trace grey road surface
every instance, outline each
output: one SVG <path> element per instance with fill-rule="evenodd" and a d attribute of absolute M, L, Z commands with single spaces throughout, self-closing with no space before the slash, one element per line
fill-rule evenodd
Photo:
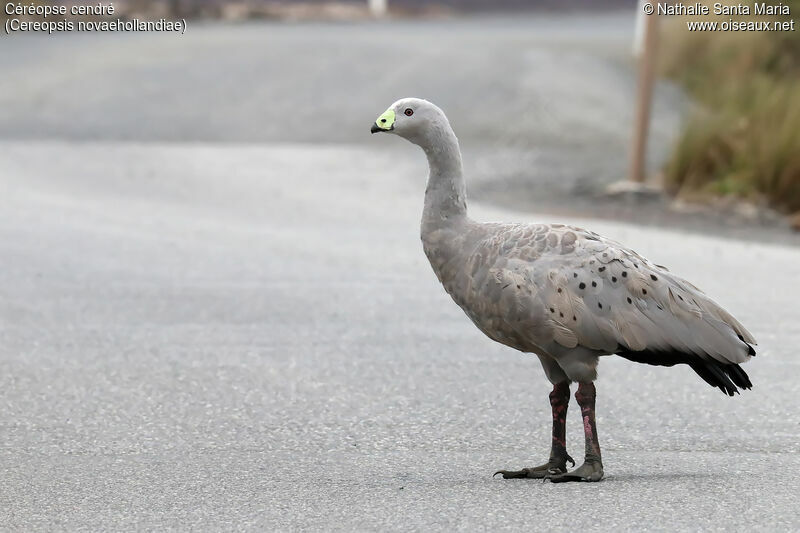
<path fill-rule="evenodd" d="M 800 529 L 796 510 L 800 428 L 798 371 L 800 251 L 794 248 L 723 240 L 605 222 L 570 220 L 616 238 L 694 281 L 741 319 L 760 341 L 759 356 L 746 366 L 756 388 L 729 399 L 684 368 L 656 369 L 609 357 L 601 362 L 597 418 L 608 478 L 592 485 L 492 479 L 494 470 L 539 464 L 548 451 L 550 423 L 548 386 L 537 360 L 492 343 L 477 331 L 440 288 L 422 254 L 418 234 L 425 170 L 421 153 L 397 141 L 380 149 L 304 145 L 256 146 L 39 141 L 0 144 L 0 530 L 308 530 L 369 531 L 584 530 L 783 531 Z M 568 418 L 568 449 L 578 458 L 584 445 L 574 403 Z M 473 205 L 475 218 L 522 220 L 531 216 Z"/>
<path fill-rule="evenodd" d="M 151 143 L 172 142 L 362 144 L 369 123 L 395 99 L 409 95 L 429 98 L 447 111 L 465 150 L 465 162 L 470 169 L 471 197 L 505 207 L 561 214 L 574 213 L 715 232 L 736 237 L 790 241 L 788 232 L 719 217 L 719 213 L 674 213 L 666 200 L 644 206 L 603 196 L 606 185 L 626 177 L 634 108 L 635 74 L 632 53 L 634 10 L 604 13 L 569 13 L 345 23 L 289 23 L 265 22 L 231 25 L 191 22 L 186 35 L 135 33 L 18 34 L 3 38 L 0 60 L 0 139 L 110 141 Z M 655 94 L 648 157 L 649 172 L 656 177 L 669 155 L 689 107 L 678 88 L 660 81 Z"/>
<path fill-rule="evenodd" d="M 518 195 L 530 189 L 522 184 L 533 178 L 541 184 L 540 195 L 525 195 L 528 205 L 539 206 L 553 194 L 600 187 L 625 175 L 635 89 L 632 52 L 634 12 L 460 18 L 428 21 L 403 20 L 380 23 L 265 23 L 234 25 L 191 23 L 186 34 L 71 33 L 50 36 L 19 34 L 4 39 L 0 63 L 0 138 L 107 140 L 147 142 L 272 142 L 361 143 L 365 129 L 391 103 L 400 97 L 415 96 L 433 100 L 450 114 L 473 170 L 473 194 L 499 198 L 498 184 Z M 664 161 L 679 130 L 685 105 L 679 91 L 667 84 L 660 84 L 656 95 L 650 156 L 651 170 L 656 171 Z"/>

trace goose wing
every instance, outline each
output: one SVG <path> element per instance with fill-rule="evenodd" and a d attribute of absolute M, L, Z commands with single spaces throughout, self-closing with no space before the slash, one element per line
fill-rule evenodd
<path fill-rule="evenodd" d="M 752 355 L 755 339 L 737 320 L 695 286 L 615 242 L 578 228 L 551 228 L 550 233 L 558 236 L 559 243 L 540 259 L 539 277 L 540 291 L 549 309 L 553 308 L 551 320 L 574 332 L 579 344 L 590 348 L 616 351 L 617 346 L 630 351 L 677 351 L 715 360 L 725 364 L 743 363 Z M 553 244 L 555 239 L 547 238 Z"/>
<path fill-rule="evenodd" d="M 552 244 L 536 263 L 538 288 L 548 313 L 554 340 L 565 347 L 582 346 L 607 353 L 615 353 L 637 362 L 667 366 L 683 363 L 692 367 L 705 381 L 729 394 L 737 391 L 736 386 L 750 388 L 751 384 L 746 374 L 737 366 L 755 355 L 756 340 L 739 321 L 695 286 L 618 243 L 578 228 L 550 228 L 546 241 Z"/>
<path fill-rule="evenodd" d="M 708 382 L 728 393 L 736 390 L 735 385 L 750 387 L 750 381 L 738 366 L 754 355 L 755 338 L 734 317 L 692 284 L 616 242 L 584 229 L 569 226 L 541 225 L 499 227 L 491 247 L 498 252 L 496 266 L 500 265 L 505 278 L 514 274 L 510 270 L 523 271 L 526 282 L 509 284 L 507 279 L 501 286 L 507 290 L 515 290 L 519 309 L 536 307 L 546 318 L 536 321 L 536 345 L 544 346 L 551 340 L 566 349 L 582 347 L 601 353 L 616 353 L 637 362 L 668 366 L 683 363 L 688 364 Z M 532 282 L 535 290 L 519 289 Z M 532 306 L 531 297 L 539 304 Z"/>

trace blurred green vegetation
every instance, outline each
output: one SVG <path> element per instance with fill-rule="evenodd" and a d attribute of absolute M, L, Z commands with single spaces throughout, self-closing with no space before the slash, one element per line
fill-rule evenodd
<path fill-rule="evenodd" d="M 708 196 L 730 195 L 768 204 L 782 212 L 800 212 L 800 26 L 800 0 L 782 3 L 790 6 L 792 15 L 774 18 L 779 21 L 795 18 L 796 31 L 742 32 L 688 32 L 684 19 L 671 21 L 665 33 L 659 59 L 663 73 L 683 85 L 700 105 L 690 119 L 665 171 L 665 185 L 672 194 L 697 198 Z M 726 15 L 717 20 L 729 20 Z M 752 20 L 756 17 L 737 17 Z"/>

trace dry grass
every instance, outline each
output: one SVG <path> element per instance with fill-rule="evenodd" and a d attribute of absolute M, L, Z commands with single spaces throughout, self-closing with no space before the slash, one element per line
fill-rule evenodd
<path fill-rule="evenodd" d="M 800 211 L 800 31 L 781 33 L 747 32 L 688 32 L 684 23 L 679 21 L 669 30 L 661 56 L 662 71 L 682 84 L 703 106 L 689 122 L 665 172 L 667 189 L 682 196 L 729 195 L 765 202 L 784 212 Z M 792 3 L 792 14 L 800 13 L 800 0 Z"/>

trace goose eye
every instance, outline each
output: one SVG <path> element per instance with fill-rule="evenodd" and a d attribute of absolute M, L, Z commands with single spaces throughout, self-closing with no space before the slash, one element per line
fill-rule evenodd
<path fill-rule="evenodd" d="M 407 108 L 406 110 L 405 108 L 404 114 L 407 116 L 411 116 L 415 113 L 414 112 L 411 108 Z"/>

